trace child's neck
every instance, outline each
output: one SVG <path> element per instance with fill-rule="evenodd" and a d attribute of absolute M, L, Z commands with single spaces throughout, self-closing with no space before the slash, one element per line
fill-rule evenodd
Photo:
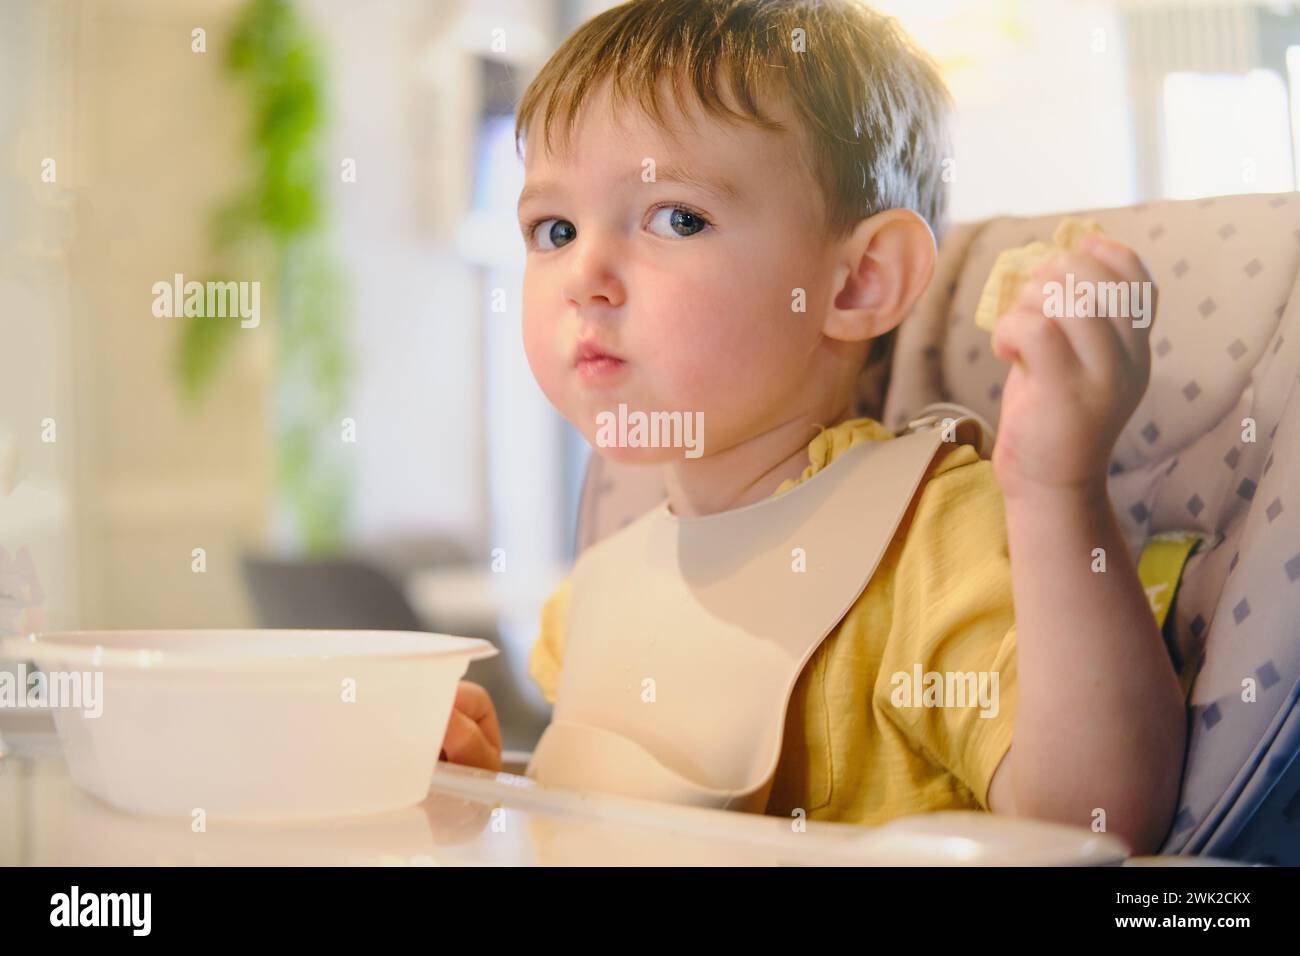
<path fill-rule="evenodd" d="M 801 475 L 809 463 L 807 447 L 818 433 L 818 424 L 831 428 L 851 418 L 852 404 L 845 406 L 830 422 L 806 412 L 721 452 L 696 459 L 676 461 L 665 465 L 665 481 L 670 511 L 675 516 L 688 517 L 712 514 L 736 509 L 769 498 L 783 482 Z"/>

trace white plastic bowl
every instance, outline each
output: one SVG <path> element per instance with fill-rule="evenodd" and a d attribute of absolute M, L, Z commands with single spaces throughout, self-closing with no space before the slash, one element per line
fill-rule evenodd
<path fill-rule="evenodd" d="M 260 821 L 316 819 L 387 811 L 419 803 L 426 798 L 454 701 L 455 690 L 470 662 L 499 653 L 488 641 L 433 633 L 347 630 L 210 630 L 100 631 L 46 633 L 0 639 L 0 656 L 34 662 L 45 672 L 102 673 L 102 714 L 95 719 L 77 709 L 55 708 L 55 721 L 74 782 L 116 808 L 135 813 L 179 817 Z"/>

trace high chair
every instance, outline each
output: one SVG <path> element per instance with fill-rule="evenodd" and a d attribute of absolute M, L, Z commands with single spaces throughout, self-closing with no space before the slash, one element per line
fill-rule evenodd
<path fill-rule="evenodd" d="M 977 299 L 999 251 L 1049 237 L 1064 215 L 1088 216 L 1139 252 L 1160 289 L 1158 311 L 1151 330 L 1152 368 L 1149 389 L 1116 445 L 1109 468 L 1111 498 L 1135 558 L 1155 533 L 1193 531 L 1204 539 L 1184 567 L 1164 631 L 1171 655 L 1189 689 L 1189 743 L 1178 810 L 1161 852 L 1269 863 L 1300 863 L 1300 425 L 1300 295 L 1295 294 L 1300 256 L 1300 193 L 1160 202 L 1027 218 L 1003 217 L 955 226 L 943 237 L 934 280 L 898 333 L 888 376 L 873 367 L 863 372 L 857 411 L 899 431 L 930 405 L 951 402 L 971 410 L 996 429 L 1007 366 L 992 354 L 989 335 L 973 324 Z M 579 509 L 577 548 L 584 549 L 661 502 L 665 494 L 657 469 L 614 464 L 591 455 Z"/>

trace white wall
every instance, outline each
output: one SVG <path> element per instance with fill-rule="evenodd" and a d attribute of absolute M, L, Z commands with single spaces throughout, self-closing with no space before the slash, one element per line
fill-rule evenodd
<path fill-rule="evenodd" d="M 379 4 L 357 4 L 340 0 L 309 0 L 304 9 L 322 43 L 329 85 L 331 195 L 338 252 L 352 287 L 352 337 L 356 370 L 352 391 L 358 430 L 354 538 L 363 545 L 393 535 L 447 534 L 478 550 L 488 521 L 482 448 L 481 292 L 474 269 L 457 255 L 453 234 L 471 169 L 463 135 L 475 102 L 466 98 L 469 77 L 461 57 L 429 66 L 429 51 L 454 19 L 458 4 L 396 0 Z M 357 160 L 357 182 L 343 183 L 339 166 L 344 157 Z"/>

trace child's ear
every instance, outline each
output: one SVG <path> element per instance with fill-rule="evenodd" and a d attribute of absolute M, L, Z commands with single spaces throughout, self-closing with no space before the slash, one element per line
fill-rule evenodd
<path fill-rule="evenodd" d="M 901 208 L 883 211 L 859 222 L 850 235 L 839 243 L 830 306 L 823 331 L 830 338 L 848 341 L 861 341 L 885 334 L 900 323 L 927 286 L 935 268 L 936 244 L 929 225 L 913 211 Z"/>

